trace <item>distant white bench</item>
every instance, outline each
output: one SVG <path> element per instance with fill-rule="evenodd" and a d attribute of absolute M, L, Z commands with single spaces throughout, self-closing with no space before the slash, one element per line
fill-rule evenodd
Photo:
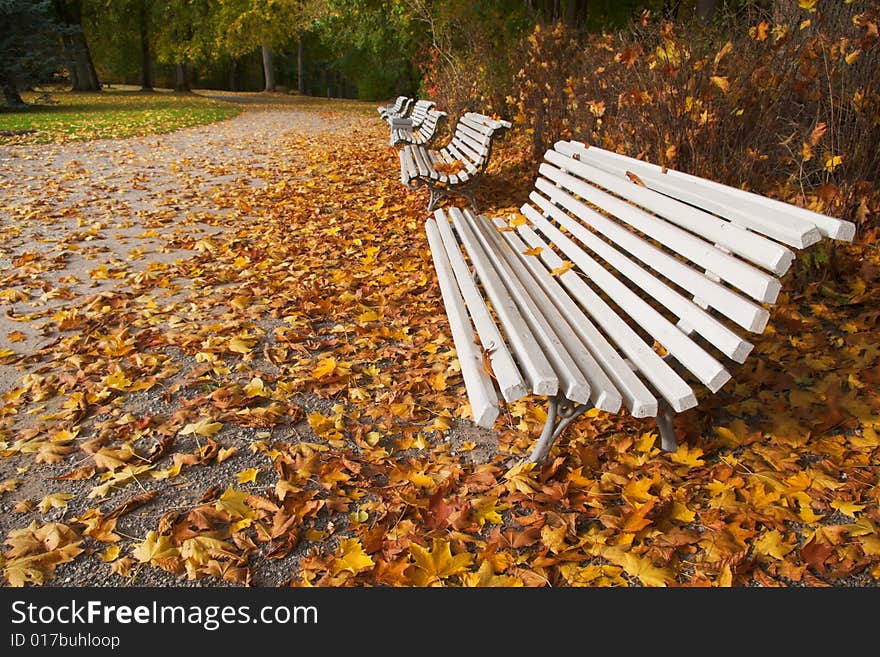
<path fill-rule="evenodd" d="M 399 151 L 401 182 L 412 190 L 424 185 L 430 189 L 429 213 L 442 197 L 454 194 L 467 198 L 476 212 L 475 189 L 490 160 L 493 140 L 500 131 L 510 128 L 511 122 L 491 118 L 480 113 L 468 112 L 459 118 L 452 137 L 448 144 L 438 150 L 431 149 L 421 144 L 407 144 Z"/>
<path fill-rule="evenodd" d="M 376 107 L 381 118 L 387 122 L 392 118 L 402 118 L 408 113 L 415 99 L 404 96 L 398 96 L 393 104 Z"/>
<path fill-rule="evenodd" d="M 742 334 L 762 334 L 781 288 L 779 279 L 794 261 L 794 250 L 807 247 L 825 238 L 848 241 L 855 235 L 855 224 L 574 141 L 561 141 L 548 151 L 521 218 L 511 223 L 454 208 L 437 210 L 425 228 L 475 424 L 492 427 L 502 404 L 533 394 L 549 397 L 547 421 L 529 459 L 541 463 L 557 438 L 579 414 L 592 407 L 613 413 L 624 409 L 635 417 L 656 417 L 664 451 L 678 447 L 671 415 L 698 405 L 693 386 L 702 385 L 716 393 L 731 377 L 724 360 L 742 364 L 754 346 Z"/>
<path fill-rule="evenodd" d="M 392 128 L 390 142 L 392 146 L 400 146 L 410 144 L 416 144 L 428 147 L 438 134 L 443 121 L 446 117 L 447 113 L 443 111 L 435 109 L 430 109 L 427 113 L 423 120 L 415 127 L 407 125 L 398 125 Z"/>
<path fill-rule="evenodd" d="M 403 110 L 398 114 L 389 114 L 385 121 L 391 126 L 403 126 L 418 127 L 424 119 L 429 111 L 435 107 L 435 102 L 430 100 L 422 99 L 412 101 L 407 110 Z"/>

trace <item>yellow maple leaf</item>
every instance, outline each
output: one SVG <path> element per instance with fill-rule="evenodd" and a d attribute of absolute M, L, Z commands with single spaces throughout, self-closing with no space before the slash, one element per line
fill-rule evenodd
<path fill-rule="evenodd" d="M 832 155 L 827 157 L 824 165 L 825 170 L 832 172 L 843 162 L 843 155 Z"/>
<path fill-rule="evenodd" d="M 782 560 L 789 553 L 795 548 L 793 540 L 786 541 L 785 537 L 778 530 L 774 529 L 764 533 L 757 538 L 754 542 L 754 549 L 757 553 L 766 555 L 778 560 Z"/>
<path fill-rule="evenodd" d="M 683 504 L 678 502 L 674 502 L 670 512 L 670 518 L 682 521 L 688 523 L 693 522 L 696 516 L 695 512 L 692 511 Z"/>
<path fill-rule="evenodd" d="M 559 554 L 569 548 L 565 541 L 567 530 L 566 525 L 562 524 L 557 528 L 551 528 L 548 524 L 541 528 L 541 542 L 548 547 L 553 554 Z"/>
<path fill-rule="evenodd" d="M 430 380 L 430 384 L 432 389 L 439 392 L 445 390 L 447 386 L 446 376 L 444 372 L 437 372 Z"/>
<path fill-rule="evenodd" d="M 259 397 L 267 397 L 267 392 L 263 380 L 259 377 L 253 377 L 249 383 L 243 388 L 243 391 L 248 398 Z"/>
<path fill-rule="evenodd" d="M 649 490 L 653 483 L 653 480 L 649 478 L 642 478 L 640 479 L 633 479 L 628 482 L 624 488 L 622 493 L 625 500 L 630 503 L 643 503 L 656 498 Z"/>
<path fill-rule="evenodd" d="M 103 382 L 106 387 L 117 390 L 124 391 L 131 387 L 132 381 L 126 377 L 124 372 L 119 368 L 112 373 L 104 378 Z"/>
<path fill-rule="evenodd" d="M 840 500 L 833 500 L 830 505 L 833 509 L 837 510 L 844 514 L 852 517 L 856 517 L 856 514 L 862 511 L 866 506 L 851 502 Z"/>
<path fill-rule="evenodd" d="M 572 262 L 568 261 L 564 261 L 562 265 L 554 269 L 550 272 L 552 276 L 561 276 L 571 270 L 574 266 Z"/>
<path fill-rule="evenodd" d="M 466 552 L 452 556 L 450 544 L 445 540 L 434 538 L 431 549 L 427 549 L 415 543 L 410 544 L 410 552 L 415 562 L 417 572 L 414 576 L 414 581 L 420 586 L 426 586 L 438 584 L 443 580 L 467 570 L 473 561 L 473 555 Z"/>
<path fill-rule="evenodd" d="M 728 93 L 730 87 L 728 79 L 724 76 L 711 76 L 710 79 L 713 84 L 725 93 Z"/>
<path fill-rule="evenodd" d="M 254 338 L 245 336 L 238 336 L 230 339 L 228 343 L 229 349 L 234 352 L 242 354 L 249 354 L 253 347 L 256 341 Z"/>
<path fill-rule="evenodd" d="M 312 375 L 315 379 L 319 379 L 327 377 L 333 374 L 337 366 L 337 360 L 331 356 L 327 358 L 320 360 L 312 371 Z"/>
<path fill-rule="evenodd" d="M 670 458 L 673 462 L 691 467 L 703 466 L 706 463 L 700 458 L 703 454 L 703 450 L 697 446 L 690 450 L 685 444 L 680 444 L 676 452 L 670 455 Z"/>
<path fill-rule="evenodd" d="M 499 512 L 509 508 L 505 505 L 498 505 L 498 498 L 487 496 L 478 499 L 472 504 L 471 508 L 474 520 L 482 527 L 487 522 L 495 524 L 501 524 L 503 519 Z"/>
<path fill-rule="evenodd" d="M 523 581 L 515 577 L 504 575 L 496 575 L 489 559 L 483 561 L 476 573 L 467 573 L 462 578 L 463 585 L 467 587 L 523 587 Z"/>
<path fill-rule="evenodd" d="M 812 12 L 814 12 L 816 9 L 817 0 L 798 0 L 799 6 L 803 9 Z"/>
<path fill-rule="evenodd" d="M 196 434 L 207 437 L 212 436 L 219 432 L 223 425 L 222 423 L 213 421 L 213 418 L 205 418 L 195 423 L 190 423 L 180 430 L 180 435 Z"/>
<path fill-rule="evenodd" d="M 612 562 L 622 566 L 625 572 L 641 581 L 643 585 L 650 587 L 664 587 L 675 580 L 671 569 L 654 566 L 651 561 L 616 547 L 610 547 L 602 550 L 602 556 Z"/>
<path fill-rule="evenodd" d="M 53 493 L 45 496 L 41 501 L 38 506 L 40 513 L 44 514 L 53 508 L 65 508 L 68 506 L 68 502 L 73 496 L 73 494 L 65 493 Z"/>
<path fill-rule="evenodd" d="M 169 536 L 159 534 L 151 529 L 144 541 L 136 545 L 132 553 L 137 560 L 142 563 L 155 563 L 159 560 L 179 557 L 179 549 L 173 545 Z"/>
<path fill-rule="evenodd" d="M 99 555 L 103 562 L 108 563 L 115 561 L 120 556 L 120 550 L 119 546 L 115 545 L 110 545 L 104 552 Z"/>
<path fill-rule="evenodd" d="M 260 470 L 252 468 L 249 468 L 237 473 L 236 474 L 239 484 L 250 483 L 254 483 Z"/>
<path fill-rule="evenodd" d="M 366 553 L 359 539 L 355 538 L 341 540 L 336 553 L 336 557 L 331 565 L 331 574 L 337 574 L 344 571 L 356 574 L 372 567 L 376 564 L 371 557 Z"/>
<path fill-rule="evenodd" d="M 530 256 L 539 256 L 542 251 L 542 247 L 537 247 L 533 248 L 530 248 L 523 251 L 523 255 Z"/>
<path fill-rule="evenodd" d="M 256 517 L 255 511 L 251 507 L 246 504 L 246 500 L 249 495 L 247 491 L 239 491 L 232 488 L 228 487 L 214 505 L 217 510 L 227 512 L 233 519 L 252 518 Z"/>

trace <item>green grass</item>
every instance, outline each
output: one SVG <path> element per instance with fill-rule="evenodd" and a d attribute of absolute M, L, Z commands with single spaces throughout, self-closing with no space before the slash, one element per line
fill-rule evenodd
<path fill-rule="evenodd" d="M 106 90 L 99 93 L 79 93 L 59 91 L 46 94 L 24 93 L 22 98 L 31 105 L 23 110 L 0 109 L 0 131 L 36 131 L 31 133 L 0 137 L 0 143 L 43 143 L 76 141 L 106 138 L 123 138 L 165 133 L 187 127 L 206 124 L 230 118 L 240 113 L 244 108 L 234 104 L 214 100 L 194 94 L 174 94 L 167 92 L 146 93 L 126 90 Z"/>

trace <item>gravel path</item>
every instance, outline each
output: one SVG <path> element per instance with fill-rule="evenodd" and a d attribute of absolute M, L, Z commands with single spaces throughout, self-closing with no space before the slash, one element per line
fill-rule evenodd
<path fill-rule="evenodd" d="M 124 290 L 136 273 L 188 258 L 194 251 L 170 246 L 182 232 L 196 241 L 224 231 L 223 215 L 232 211 L 246 217 L 241 207 L 229 208 L 230 189 L 261 186 L 271 170 L 281 147 L 287 164 L 307 156 L 290 149 L 298 137 L 344 131 L 357 117 L 327 111 L 332 105 L 311 102 L 305 107 L 284 106 L 276 97 L 247 96 L 245 111 L 233 119 L 163 135 L 119 140 L 101 140 L 60 145 L 23 145 L 0 147 L 0 348 L 29 356 L 63 338 L 54 327 L 53 316 L 102 293 Z M 19 481 L 13 490 L 0 491 L 0 538 L 33 522 L 65 522 L 95 504 L 87 495 L 95 480 L 55 482 L 49 478 L 71 470 L 72 463 L 34 464 L 31 455 L 0 458 L 0 481 Z M 121 518 L 118 528 L 125 542 L 141 540 L 165 511 L 193 505 L 211 486 L 235 484 L 235 473 L 255 464 L 250 445 L 262 435 L 258 429 L 228 425 L 221 434 L 225 446 L 239 450 L 236 455 L 211 468 L 196 468 L 173 481 L 173 493 Z M 95 553 L 60 566 L 48 586 L 120 586 L 123 582 Z M 6 394 L 42 368 L 39 357 L 4 365 L 0 356 L 0 410 Z M 224 585 L 218 582 L 190 581 L 155 568 L 139 569 L 123 583 L 133 586 L 173 585 L 178 586 Z M 0 447 L 25 431 L 41 432 L 39 415 L 0 413 Z M 128 396 L 126 411 L 160 414 L 172 410 L 159 387 Z M 157 303 L 183 307 L 200 291 L 189 279 L 179 279 L 160 293 Z M 34 503 L 61 489 L 72 497 L 67 507 L 21 512 L 22 499 Z M 260 584 L 277 585 L 288 576 L 283 559 L 264 564 Z M 181 379 L 197 365 L 191 356 L 176 354 Z M 128 490 L 104 500 L 109 507 L 138 492 Z M 187 437 L 177 442 L 182 451 L 198 447 L 198 438 Z M 297 402 L 302 408 L 319 407 L 321 399 L 302 399 Z"/>
<path fill-rule="evenodd" d="M 8 274 L 18 267 L 29 267 L 31 299 L 0 298 L 0 349 L 11 348 L 20 353 L 32 353 L 46 344 L 34 322 L 10 320 L 62 304 L 69 305 L 114 286 L 114 279 L 89 274 L 100 267 L 124 266 L 130 271 L 143 271 L 156 262 L 167 263 L 186 256 L 187 252 L 170 248 L 155 230 L 185 216 L 222 214 L 229 210 L 213 193 L 231 182 L 261 184 L 261 178 L 247 178 L 248 170 L 269 166 L 281 136 L 293 130 L 306 135 L 340 127 L 313 111 L 259 106 L 260 99 L 247 98 L 251 109 L 230 120 L 162 135 L 121 140 L 100 140 L 60 145 L 0 146 L 0 284 L 9 285 Z M 0 365 L 0 395 L 8 391 L 20 374 L 8 366 Z M 209 235 L 220 229 L 205 223 L 188 221 L 192 237 Z M 7 334 L 21 332 L 17 344 L 10 344 Z"/>

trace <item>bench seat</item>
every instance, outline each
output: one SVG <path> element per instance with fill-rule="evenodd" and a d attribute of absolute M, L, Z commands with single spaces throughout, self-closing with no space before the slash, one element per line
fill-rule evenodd
<path fill-rule="evenodd" d="M 743 364 L 754 347 L 747 335 L 762 333 L 781 288 L 780 280 L 794 260 L 794 251 L 823 239 L 852 240 L 855 224 L 574 141 L 561 141 L 547 151 L 528 201 L 514 219 L 491 218 L 460 208 L 439 209 L 426 221 L 425 228 L 474 420 L 479 426 L 492 427 L 503 403 L 538 394 L 549 399 L 547 422 L 529 458 L 538 463 L 546 457 L 554 441 L 579 414 L 591 408 L 657 419 L 663 450 L 676 450 L 672 415 L 697 406 L 697 385 L 716 393 L 733 377 L 731 364 Z"/>

